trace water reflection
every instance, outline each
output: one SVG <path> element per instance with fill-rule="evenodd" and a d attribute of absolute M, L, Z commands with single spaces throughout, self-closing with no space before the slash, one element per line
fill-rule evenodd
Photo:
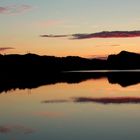
<path fill-rule="evenodd" d="M 35 132 L 35 129 L 30 128 L 26 127 L 23 125 L 2 125 L 4 126 L 0 126 L 0 133 L 6 134 L 16 132 L 17 133 L 26 134 L 30 134 Z"/>
<path fill-rule="evenodd" d="M 25 77 L 24 79 L 19 77 L 17 77 L 13 79 L 9 79 L 1 78 L 0 81 L 0 93 L 2 92 L 6 92 L 11 90 L 20 89 L 31 89 L 36 88 L 43 85 L 50 85 L 60 83 L 67 83 L 71 84 L 76 83 L 74 84 L 84 81 L 92 79 L 108 78 L 109 83 L 114 84 L 118 84 L 122 86 L 123 87 L 125 87 L 133 85 L 140 83 L 140 72 L 129 72 L 131 71 L 123 72 L 119 71 L 111 72 L 101 72 L 96 71 L 94 72 L 76 72 L 64 73 L 51 75 L 47 74 L 43 76 L 45 77 L 35 78 Z"/>
<path fill-rule="evenodd" d="M 109 98 L 107 97 L 97 98 L 77 97 L 72 99 L 66 100 L 46 100 L 41 102 L 44 103 L 66 103 L 70 102 L 79 103 L 94 103 L 109 104 L 136 104 L 140 103 L 140 97 L 115 97 L 111 98 L 109 96 Z"/>
<path fill-rule="evenodd" d="M 45 80 L 38 79 L 34 80 L 29 80 L 26 84 L 26 80 L 7 81 L 5 79 L 5 83 L 8 81 L 9 85 L 13 82 L 13 86 L 8 86 L 9 90 L 14 88 L 15 90 L 7 92 L 12 94 L 0 94 L 0 140 L 37 140 L 41 139 L 58 140 L 78 140 L 76 139 L 85 140 L 92 140 L 90 139 L 98 140 L 102 139 L 107 140 L 125 140 L 123 139 L 132 140 L 136 140 L 140 138 L 140 94 L 139 73 L 125 74 L 119 74 L 115 75 L 111 73 L 105 74 L 107 73 L 98 74 L 88 73 L 90 74 L 82 73 L 77 74 L 58 77 L 52 77 L 44 78 Z M 29 94 L 28 88 L 31 89 Z M 3 92 L 5 88 L 6 86 L 3 88 Z"/>

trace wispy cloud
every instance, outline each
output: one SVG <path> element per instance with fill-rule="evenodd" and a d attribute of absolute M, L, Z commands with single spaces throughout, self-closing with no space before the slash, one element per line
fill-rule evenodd
<path fill-rule="evenodd" d="M 69 101 L 67 100 L 45 100 L 47 101 L 42 101 L 42 103 L 64 103 Z"/>
<path fill-rule="evenodd" d="M 41 35 L 41 37 L 53 38 L 56 37 L 54 38 L 59 37 L 68 37 L 70 39 L 84 39 L 99 38 L 129 38 L 136 37 L 140 37 L 140 31 L 104 31 L 102 32 L 93 33 L 87 34 L 89 33 L 85 34 L 87 33 L 83 34 L 85 33 L 81 34 L 77 34 L 65 35 Z"/>
<path fill-rule="evenodd" d="M 10 133 L 11 132 L 11 128 L 8 126 L 0 126 L 0 133 Z"/>
<path fill-rule="evenodd" d="M 105 31 L 96 33 L 88 34 L 77 34 L 73 35 L 73 38 L 76 39 L 82 39 L 97 38 L 119 38 L 134 37 L 140 37 L 140 31 L 115 31 L 107 32 L 109 31 Z"/>
<path fill-rule="evenodd" d="M 62 103 L 66 102 L 64 103 L 68 102 L 81 103 L 93 103 L 108 104 L 140 104 L 140 97 L 108 97 L 98 98 L 82 97 L 75 97 L 77 98 L 73 98 L 68 100 L 51 100 L 41 102 L 43 103 Z"/>
<path fill-rule="evenodd" d="M 88 98 L 80 97 L 78 98 L 74 98 L 74 102 L 79 103 L 88 103 L 92 102 L 90 103 L 94 102 L 92 103 L 96 102 L 94 103 L 109 104 L 123 104 L 128 103 L 126 104 L 130 103 L 133 104 L 140 103 L 140 98 L 138 97 L 115 97 L 111 98 L 107 97 L 103 98 Z"/>
<path fill-rule="evenodd" d="M 16 48 L 10 47 L 1 47 L 0 50 L 0 52 L 8 50 L 14 49 Z"/>
<path fill-rule="evenodd" d="M 55 38 L 59 38 L 68 37 L 71 35 L 40 35 L 40 37 Z"/>
<path fill-rule="evenodd" d="M 32 9 L 33 7 L 29 5 L 25 4 L 21 4 L 23 5 L 18 5 L 4 6 L 0 6 L 0 14 L 18 14 L 26 12 Z"/>
<path fill-rule="evenodd" d="M 35 132 L 35 130 L 31 128 L 26 127 L 22 125 L 2 125 L 4 126 L 0 126 L 0 133 L 10 133 L 14 131 L 25 134 L 30 134 Z"/>
<path fill-rule="evenodd" d="M 8 11 L 7 7 L 0 7 L 0 14 L 6 13 L 7 9 Z"/>

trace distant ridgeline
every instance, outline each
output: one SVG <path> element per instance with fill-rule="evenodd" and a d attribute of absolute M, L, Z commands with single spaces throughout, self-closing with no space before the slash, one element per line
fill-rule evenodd
<path fill-rule="evenodd" d="M 114 69 L 140 69 L 140 54 L 133 53 L 124 51 L 122 51 L 122 52 L 116 55 L 112 55 L 108 56 L 107 60 L 94 59 L 90 59 L 82 58 L 74 56 L 63 57 L 45 56 L 41 56 L 33 54 L 19 55 L 0 55 L 0 71 L 2 76 L 11 75 L 16 76 L 20 75 L 19 76 L 29 75 L 29 76 L 33 75 L 37 76 L 38 75 L 43 75 L 53 73 L 58 73 L 62 71 L 84 70 L 95 70 Z"/>

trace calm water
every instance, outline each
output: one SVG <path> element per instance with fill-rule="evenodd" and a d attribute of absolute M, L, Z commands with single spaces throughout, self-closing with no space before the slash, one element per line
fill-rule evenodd
<path fill-rule="evenodd" d="M 52 85 L 48 85 L 36 88 L 31 90 L 27 89 L 23 90 L 16 90 L 10 91 L 6 93 L 4 92 L 0 94 L 0 140 L 79 140 L 103 140 L 138 140 L 140 137 L 140 84 L 138 84 L 126 87 L 122 87 L 118 84 L 110 84 L 106 78 L 101 78 L 99 79 L 92 79 L 84 81 L 80 83 L 74 84 L 59 83 Z"/>
<path fill-rule="evenodd" d="M 113 73 L 117 73 L 124 72 L 122 73 L 130 72 L 128 73 L 132 72 L 130 73 L 139 72 L 140 72 L 140 69 L 135 69 L 129 70 L 125 69 L 127 70 L 85 70 L 73 71 L 69 71 L 70 73 L 74 72 L 72 73 L 81 73 L 79 72 L 84 73 L 111 73 L 109 72 Z M 66 73 L 67 73 L 67 72 L 66 71 Z"/>

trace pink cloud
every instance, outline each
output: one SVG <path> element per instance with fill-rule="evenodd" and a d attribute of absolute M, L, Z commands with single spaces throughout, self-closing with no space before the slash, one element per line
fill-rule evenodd
<path fill-rule="evenodd" d="M 136 37 L 140 37 L 140 31 L 102 31 L 104 32 L 100 32 L 88 34 L 73 34 L 72 37 L 73 35 L 73 39 L 83 39 L 98 38 L 129 38 Z"/>
<path fill-rule="evenodd" d="M 68 102 L 81 103 L 93 103 L 108 104 L 140 104 L 140 97 L 106 97 L 98 98 L 82 97 L 77 97 L 75 98 L 71 98 L 71 99 L 64 102 Z M 43 103 L 63 103 L 63 100 L 59 102 L 59 100 L 57 101 L 58 100 L 51 101 L 53 100 L 48 101 L 50 100 L 46 101 L 43 101 Z"/>
<path fill-rule="evenodd" d="M 0 133 L 10 133 L 11 132 L 11 128 L 8 126 L 0 126 Z"/>
<path fill-rule="evenodd" d="M 67 34 L 63 35 L 46 35 L 46 34 L 39 36 L 42 37 L 53 38 L 66 36 L 67 37 L 70 39 L 78 39 L 78 40 L 82 39 L 86 39 L 99 38 L 127 38 L 140 37 L 140 31 L 104 31 L 102 32 L 93 33 L 87 34 L 89 33 L 81 34 L 77 34 L 65 35 Z"/>
<path fill-rule="evenodd" d="M 32 6 L 24 4 L 22 5 L 18 5 L 4 6 L 2 7 L 1 5 L 0 9 L 0 14 L 18 14 L 26 12 L 32 9 Z"/>
<path fill-rule="evenodd" d="M 6 11 L 9 10 L 5 7 L 0 7 L 0 14 L 6 13 Z"/>
<path fill-rule="evenodd" d="M 0 126 L 0 133 L 10 133 L 14 131 L 25 134 L 30 134 L 35 132 L 35 130 L 31 128 L 26 127 L 22 125 L 2 125 L 4 126 Z"/>
<path fill-rule="evenodd" d="M 0 50 L 0 52 L 13 49 L 15 48 L 11 47 L 1 47 Z"/>
<path fill-rule="evenodd" d="M 67 100 L 44 100 L 46 101 L 42 101 L 42 103 L 65 103 L 69 101 Z"/>
<path fill-rule="evenodd" d="M 88 98 L 84 97 L 86 98 L 82 97 L 77 97 L 79 98 L 74 98 L 74 102 L 79 103 L 88 103 L 92 102 L 90 103 L 94 102 L 92 103 L 96 102 L 94 103 L 110 104 L 127 104 L 125 103 L 129 104 L 127 103 L 134 104 L 139 104 L 140 102 L 140 98 L 138 97 L 116 97 L 108 98 L 110 97 L 98 98 Z"/>
<path fill-rule="evenodd" d="M 70 35 L 42 35 L 39 37 L 43 37 L 54 38 L 59 38 L 68 37 Z"/>

